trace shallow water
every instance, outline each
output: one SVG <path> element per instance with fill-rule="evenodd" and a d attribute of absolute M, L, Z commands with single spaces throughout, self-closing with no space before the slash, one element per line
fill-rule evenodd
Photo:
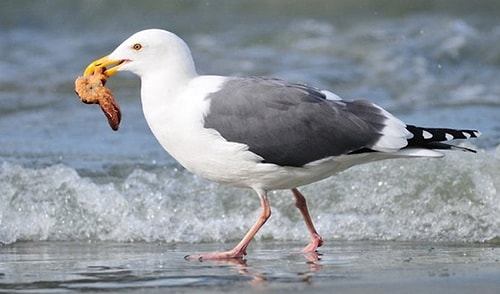
<path fill-rule="evenodd" d="M 366 293 L 367 288 L 374 293 L 401 292 L 410 293 L 427 293 L 436 291 L 442 293 L 469 293 L 473 289 L 486 293 L 495 293 L 500 285 L 498 274 L 500 259 L 498 248 L 480 245 L 434 243 L 366 242 L 336 242 L 321 249 L 319 255 L 304 255 L 297 252 L 300 244 L 279 242 L 257 242 L 249 251 L 250 259 L 213 262 L 185 261 L 183 256 L 187 253 L 222 249 L 217 244 L 186 244 L 91 242 L 25 242 L 0 248 L 3 261 L 0 265 L 0 289 L 11 293 L 32 291 L 37 293 L 46 292 L 98 291 L 115 292 L 132 291 L 144 293 L 187 292 L 252 292 L 313 291 L 317 293 L 331 293 L 333 289 L 345 293 Z"/>
<path fill-rule="evenodd" d="M 328 89 L 347 99 L 364 97 L 384 107 L 408 123 L 436 127 L 477 128 L 484 134 L 480 139 L 469 142 L 467 146 L 479 150 L 477 154 L 450 152 L 443 159 L 394 160 L 355 167 L 337 176 L 301 189 L 308 199 L 314 221 L 326 242 L 342 240 L 349 248 L 358 244 L 371 254 L 389 243 L 372 242 L 457 242 L 466 247 L 477 242 L 496 242 L 500 236 L 500 85 L 497 80 L 500 75 L 500 5 L 495 1 L 341 1 L 309 1 L 182 1 L 159 2 L 155 1 L 2 1 L 0 12 L 0 170 L 0 251 L 28 250 L 34 257 L 19 263 L 27 268 L 47 264 L 49 269 L 36 284 L 36 273 L 20 274 L 18 289 L 51 289 L 47 284 L 54 278 L 56 289 L 85 288 L 106 290 L 127 288 L 127 270 L 132 271 L 132 289 L 174 283 L 204 285 L 215 283 L 214 289 L 224 288 L 228 280 L 246 285 L 252 279 L 235 273 L 235 266 L 212 265 L 191 276 L 153 278 L 157 264 L 137 254 L 134 250 L 149 252 L 160 261 L 163 254 L 178 262 L 171 272 L 193 270 L 180 257 L 192 248 L 201 250 L 237 241 L 257 217 L 259 202 L 253 192 L 224 187 L 206 181 L 188 173 L 163 151 L 148 129 L 141 112 L 138 78 L 124 73 L 113 77 L 108 84 L 121 106 L 123 119 L 119 132 L 112 132 L 97 106 L 84 105 L 74 95 L 73 82 L 89 62 L 109 52 L 132 33 L 145 28 L 160 27 L 175 31 L 190 45 L 200 73 L 231 75 L 258 75 L 273 76 Z M 264 263 L 251 271 L 269 273 L 266 280 L 277 281 L 277 288 L 299 279 L 297 272 L 307 272 L 307 262 L 272 246 L 286 241 L 303 242 L 307 239 L 304 226 L 293 204 L 290 191 L 279 191 L 270 194 L 273 216 L 256 238 L 256 251 L 249 260 Z M 139 260 L 121 273 L 126 264 L 120 256 L 108 263 L 85 264 L 84 259 L 99 252 L 115 250 L 129 252 Z M 9 287 L 17 283 L 9 263 L 0 270 L 0 283 Z M 74 276 L 61 278 L 61 269 L 71 265 L 71 251 L 77 249 Z M 323 252 L 326 260 L 347 255 L 345 250 L 337 255 L 335 247 L 326 247 Z M 314 274 L 326 287 L 336 278 L 336 269 L 324 276 Z M 431 260 L 420 271 L 440 273 Z M 389 273 L 398 272 L 401 268 L 389 262 L 385 266 Z M 356 278 L 343 280 L 340 284 L 356 284 Z M 54 254 L 52 249 L 61 251 L 61 260 Z M 206 279 L 204 270 L 216 272 Z M 482 251 L 482 246 L 471 245 L 474 251 Z M 43 255 L 57 260 L 45 263 Z M 291 270 L 279 272 L 279 265 Z M 27 258 L 16 253 L 13 258 Z"/>

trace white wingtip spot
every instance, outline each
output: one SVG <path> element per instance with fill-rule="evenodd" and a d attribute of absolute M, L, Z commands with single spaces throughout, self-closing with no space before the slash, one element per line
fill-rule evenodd
<path fill-rule="evenodd" d="M 462 133 L 466 139 L 467 139 L 471 138 L 471 134 L 464 132 L 462 132 Z"/>
<path fill-rule="evenodd" d="M 423 130 L 423 133 L 422 134 L 424 139 L 431 139 L 433 136 L 430 132 Z"/>
<path fill-rule="evenodd" d="M 448 133 L 446 133 L 445 136 L 446 140 L 453 140 L 454 138 L 454 136 Z M 465 136 L 465 133 L 464 134 Z"/>

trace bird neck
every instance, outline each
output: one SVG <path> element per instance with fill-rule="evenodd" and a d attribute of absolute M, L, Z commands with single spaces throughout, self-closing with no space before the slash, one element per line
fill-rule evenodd
<path fill-rule="evenodd" d="M 171 111 L 175 111 L 180 95 L 191 81 L 193 79 L 197 76 L 196 72 L 194 71 L 186 71 L 179 74 L 170 71 L 158 72 L 152 75 L 146 75 L 141 77 L 141 101 L 144 114 L 148 123 L 152 129 L 154 128 L 152 124 L 154 122 L 162 121 L 163 123 L 167 123 L 172 115 Z"/>
<path fill-rule="evenodd" d="M 153 71 L 150 75 L 149 73 L 141 76 L 141 95 L 143 100 L 145 99 L 149 100 L 152 99 L 154 104 L 164 104 L 168 102 L 164 100 L 169 100 L 171 101 L 177 97 L 180 91 L 186 87 L 190 81 L 197 77 L 198 75 L 194 69 L 185 68 L 182 70 L 174 71 L 170 69 Z M 142 102 L 148 102 L 147 100 Z"/>

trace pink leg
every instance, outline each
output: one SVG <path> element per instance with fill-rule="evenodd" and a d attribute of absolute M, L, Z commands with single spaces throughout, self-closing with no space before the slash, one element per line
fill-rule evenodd
<path fill-rule="evenodd" d="M 222 259 L 243 258 L 244 255 L 246 255 L 246 249 L 251 241 L 259 230 L 269 218 L 271 215 L 271 211 L 268 199 L 266 193 L 259 194 L 261 202 L 261 211 L 259 216 L 257 220 L 244 237 L 232 250 L 222 252 L 202 253 L 204 254 L 190 255 L 184 257 L 189 260 L 209 260 Z"/>
<path fill-rule="evenodd" d="M 291 190 L 296 200 L 295 206 L 299 209 L 303 217 L 309 232 L 310 236 L 310 241 L 308 245 L 301 250 L 301 251 L 306 253 L 311 252 L 315 252 L 323 243 L 322 237 L 318 234 L 311 219 L 306 202 L 305 197 L 295 188 Z"/>

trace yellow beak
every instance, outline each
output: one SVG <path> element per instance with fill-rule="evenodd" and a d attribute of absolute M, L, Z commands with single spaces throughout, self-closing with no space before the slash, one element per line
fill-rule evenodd
<path fill-rule="evenodd" d="M 104 74 L 108 77 L 117 73 L 120 65 L 125 61 L 123 60 L 109 60 L 108 55 L 94 61 L 88 65 L 84 71 L 84 75 L 88 75 L 93 74 L 97 67 L 103 67 L 108 68 L 106 67 L 112 66 L 114 66 L 110 68 L 105 70 Z"/>

